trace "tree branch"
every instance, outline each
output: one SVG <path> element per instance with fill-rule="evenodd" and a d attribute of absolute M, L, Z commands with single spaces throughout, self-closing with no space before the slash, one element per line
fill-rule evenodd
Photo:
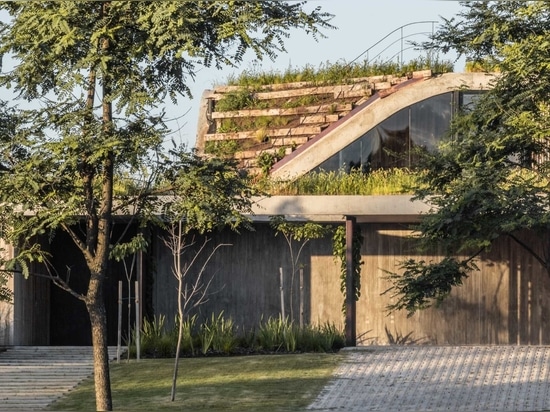
<path fill-rule="evenodd" d="M 506 234 L 511 238 L 519 245 L 522 247 L 529 253 L 550 273 L 550 268 L 547 262 L 528 245 L 524 242 L 514 235 L 510 233 Z"/>

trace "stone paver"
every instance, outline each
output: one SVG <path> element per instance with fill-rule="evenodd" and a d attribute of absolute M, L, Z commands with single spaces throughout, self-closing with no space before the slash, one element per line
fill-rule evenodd
<path fill-rule="evenodd" d="M 57 399 L 71 390 L 84 379 L 92 375 L 93 371 L 93 359 L 91 347 L 46 347 L 19 346 L 10 348 L 0 353 L 0 411 L 23 411 L 42 410 Z M 116 348 L 109 348 L 110 358 L 113 359 L 116 355 Z"/>
<path fill-rule="evenodd" d="M 308 409 L 314 411 L 384 411 L 388 412 L 409 411 L 421 412 L 460 411 L 472 412 L 521 411 L 539 411 L 550 410 L 550 347 L 538 346 L 389 346 L 385 347 L 362 347 L 354 349 L 345 349 L 346 359 L 338 368 L 334 378 Z"/>

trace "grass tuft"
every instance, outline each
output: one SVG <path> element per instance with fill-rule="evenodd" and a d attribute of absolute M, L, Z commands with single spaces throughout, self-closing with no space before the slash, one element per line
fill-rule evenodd
<path fill-rule="evenodd" d="M 418 172 L 402 168 L 379 169 L 366 174 L 359 171 L 348 173 L 342 171 L 320 172 L 313 172 L 291 181 L 265 179 L 258 182 L 260 189 L 272 195 L 379 195 L 402 194 L 412 194 L 418 183 Z"/>

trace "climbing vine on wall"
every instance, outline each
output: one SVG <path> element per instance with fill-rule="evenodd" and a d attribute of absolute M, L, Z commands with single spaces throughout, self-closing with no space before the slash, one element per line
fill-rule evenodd
<path fill-rule="evenodd" d="M 346 287 L 346 271 L 347 267 L 346 262 L 346 231 L 345 226 L 338 226 L 334 232 L 333 239 L 333 254 L 336 260 L 340 261 L 340 288 L 344 298 L 342 309 L 343 313 L 345 313 L 347 292 Z M 364 262 L 361 259 L 361 248 L 363 241 L 363 237 L 360 228 L 356 225 L 354 225 L 353 233 L 352 252 L 352 256 L 354 272 L 353 274 L 354 296 L 357 302 L 361 293 L 361 266 Z"/>

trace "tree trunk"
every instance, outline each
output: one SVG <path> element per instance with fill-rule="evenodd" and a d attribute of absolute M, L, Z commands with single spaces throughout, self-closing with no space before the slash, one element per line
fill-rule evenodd
<path fill-rule="evenodd" d="M 96 274 L 92 274 L 87 295 L 86 306 L 90 317 L 93 351 L 94 375 L 96 402 L 96 411 L 112 411 L 112 399 L 110 382 L 109 361 L 107 338 L 107 322 L 105 305 L 103 297 L 103 276 Z"/>

